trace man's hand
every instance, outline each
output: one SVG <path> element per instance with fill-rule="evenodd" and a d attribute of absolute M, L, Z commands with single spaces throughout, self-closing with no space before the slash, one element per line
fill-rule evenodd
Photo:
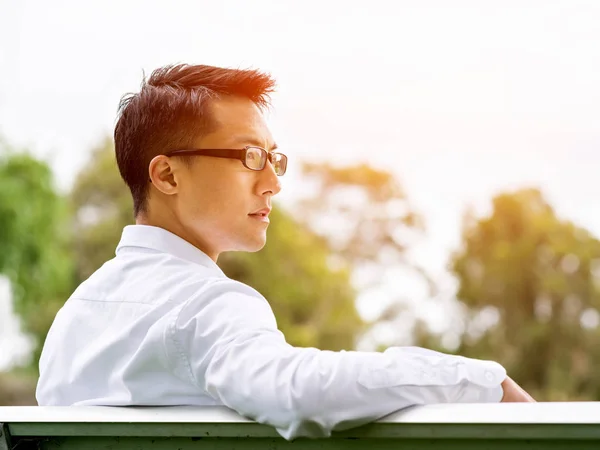
<path fill-rule="evenodd" d="M 503 387 L 504 394 L 501 402 L 536 402 L 531 396 L 509 377 L 507 377 L 501 384 L 502 389 Z"/>

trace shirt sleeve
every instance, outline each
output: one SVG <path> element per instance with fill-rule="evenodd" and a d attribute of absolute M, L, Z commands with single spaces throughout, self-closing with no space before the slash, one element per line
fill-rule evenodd
<path fill-rule="evenodd" d="M 334 430 L 340 430 L 362 425 L 409 406 L 436 403 L 466 403 L 499 402 L 503 394 L 500 384 L 507 377 L 504 368 L 495 362 L 448 355 L 416 347 L 392 347 L 384 352 L 326 351 L 310 348 L 299 348 L 289 345 L 277 327 L 273 313 L 267 301 L 252 289 L 238 282 L 215 284 L 183 305 L 168 332 L 179 361 L 193 383 L 226 406 L 255 421 L 273 426 L 286 440 L 301 437 L 327 437 Z"/>

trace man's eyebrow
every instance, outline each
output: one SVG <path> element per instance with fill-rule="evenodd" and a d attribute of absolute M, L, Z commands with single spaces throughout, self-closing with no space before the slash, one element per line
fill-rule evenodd
<path fill-rule="evenodd" d="M 263 148 L 263 144 L 257 139 L 252 137 L 249 137 L 245 136 L 247 137 L 242 137 L 238 138 L 235 142 L 237 142 L 241 144 L 244 144 L 258 147 Z M 278 145 L 274 142 L 270 149 L 265 149 L 271 152 L 277 149 Z"/>

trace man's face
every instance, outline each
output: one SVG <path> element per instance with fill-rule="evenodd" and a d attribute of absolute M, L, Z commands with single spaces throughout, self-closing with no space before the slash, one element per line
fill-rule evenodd
<path fill-rule="evenodd" d="M 223 251 L 258 251 L 266 244 L 266 229 L 269 223 L 268 215 L 254 213 L 271 209 L 271 200 L 281 189 L 278 177 L 269 161 L 261 172 L 247 169 L 240 160 L 205 156 L 184 156 L 190 158 L 191 166 L 179 171 L 175 210 L 181 224 L 192 243 L 215 259 Z M 195 142 L 194 148 L 241 149 L 249 145 L 261 147 L 268 151 L 274 150 L 275 144 L 259 108 L 249 99 L 238 97 L 222 97 L 211 102 L 210 109 L 212 117 L 216 124 L 214 131 Z"/>

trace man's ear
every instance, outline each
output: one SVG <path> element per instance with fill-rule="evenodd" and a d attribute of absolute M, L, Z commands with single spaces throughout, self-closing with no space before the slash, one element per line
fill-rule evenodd
<path fill-rule="evenodd" d="M 178 186 L 176 176 L 177 167 L 173 165 L 173 161 L 164 155 L 158 155 L 152 159 L 149 165 L 149 175 L 150 181 L 154 187 L 164 194 L 167 195 L 172 195 L 178 193 Z"/>

